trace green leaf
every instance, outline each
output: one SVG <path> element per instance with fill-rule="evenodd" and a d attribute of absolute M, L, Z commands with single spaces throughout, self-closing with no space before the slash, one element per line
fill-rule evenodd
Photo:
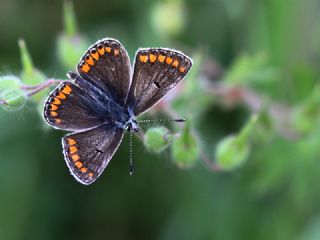
<path fill-rule="evenodd" d="M 172 140 L 172 135 L 168 129 L 164 127 L 159 127 L 155 128 L 151 128 L 145 133 L 144 138 L 144 144 L 148 150 L 152 152 L 159 153 L 166 149 L 168 147 Z"/>
<path fill-rule="evenodd" d="M 225 81 L 230 84 L 241 85 L 260 85 L 268 83 L 273 82 L 278 78 L 279 72 L 274 66 L 270 65 L 268 56 L 265 52 L 261 52 L 257 54 L 252 56 L 250 55 L 244 54 L 237 58 L 230 69 L 226 74 Z"/>
<path fill-rule="evenodd" d="M 294 128 L 300 132 L 300 133 L 305 134 L 311 133 L 316 127 L 319 123 L 320 115 L 319 107 L 320 103 L 320 86 L 317 85 L 313 90 L 310 96 L 304 100 L 301 104 L 294 108 L 293 115 L 293 124 Z"/>
<path fill-rule="evenodd" d="M 200 151 L 199 150 L 199 146 L 197 140 L 193 134 L 192 133 L 189 122 L 186 122 L 182 134 L 173 141 L 172 148 L 172 158 L 174 162 L 178 167 L 183 168 L 189 168 L 194 165 L 197 160 L 198 160 Z"/>

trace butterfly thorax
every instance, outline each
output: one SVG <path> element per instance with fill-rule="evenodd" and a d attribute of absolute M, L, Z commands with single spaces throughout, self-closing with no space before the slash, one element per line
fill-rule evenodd
<path fill-rule="evenodd" d="M 117 127 L 123 129 L 124 129 L 130 132 L 130 131 L 134 131 L 137 132 L 140 130 L 136 120 L 135 119 L 132 111 L 128 108 L 129 109 L 124 110 L 123 114 L 117 114 L 117 118 L 114 122 Z"/>

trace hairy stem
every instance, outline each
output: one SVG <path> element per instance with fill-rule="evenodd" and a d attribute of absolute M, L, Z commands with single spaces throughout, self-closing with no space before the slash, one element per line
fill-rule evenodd
<path fill-rule="evenodd" d="M 46 88 L 52 85 L 57 85 L 65 80 L 49 79 L 44 82 L 38 85 L 32 86 L 28 85 L 24 85 L 20 87 L 23 90 L 27 91 L 27 95 L 28 97 L 32 96 Z"/>

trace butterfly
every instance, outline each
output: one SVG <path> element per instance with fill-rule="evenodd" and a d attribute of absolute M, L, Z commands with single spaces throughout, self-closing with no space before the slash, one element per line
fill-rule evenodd
<path fill-rule="evenodd" d="M 62 142 L 64 158 L 71 173 L 79 183 L 88 185 L 94 182 L 102 173 L 113 156 L 122 140 L 125 130 L 132 132 L 139 132 L 139 126 L 135 118 L 153 106 L 183 79 L 189 71 L 192 65 L 192 60 L 184 54 L 175 50 L 164 48 L 141 48 L 136 52 L 133 70 L 126 50 L 119 41 L 111 38 L 105 38 L 90 46 L 81 58 L 77 68 L 77 72 L 68 72 L 66 76 L 70 79 L 61 83 L 50 93 L 44 105 L 43 117 L 48 124 L 54 128 L 71 132 L 62 138 Z"/>

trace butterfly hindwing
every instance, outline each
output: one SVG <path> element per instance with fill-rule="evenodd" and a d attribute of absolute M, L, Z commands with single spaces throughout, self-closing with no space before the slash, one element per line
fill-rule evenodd
<path fill-rule="evenodd" d="M 80 182 L 86 185 L 93 183 L 101 174 L 106 167 L 112 157 L 117 149 L 123 137 L 123 129 L 120 129 L 111 124 L 104 124 L 100 126 L 83 132 L 66 135 L 62 140 L 63 149 L 65 160 L 69 168 L 72 175 Z"/>
<path fill-rule="evenodd" d="M 129 90 L 131 69 L 130 60 L 126 51 L 119 41 L 109 38 L 105 38 L 92 45 L 82 57 L 77 67 L 79 74 L 85 79 L 93 84 L 98 86 L 109 96 L 117 100 L 119 104 L 123 106 Z"/>
<path fill-rule="evenodd" d="M 90 128 L 102 124 L 96 113 L 96 109 L 97 107 L 94 100 L 92 99 L 92 95 L 86 91 L 85 91 L 72 82 L 65 81 L 58 85 L 50 94 L 45 103 L 44 108 L 43 116 L 47 123 L 52 126 L 59 129 L 73 131 L 81 130 Z"/>
<path fill-rule="evenodd" d="M 161 48 L 149 48 L 147 49 L 139 49 L 137 53 L 136 53 L 134 69 L 133 78 L 127 101 L 127 105 L 132 108 L 134 115 L 137 115 L 147 110 L 155 104 L 183 79 L 191 68 L 192 64 L 191 59 L 182 53 L 178 52 L 178 51 Z"/>

